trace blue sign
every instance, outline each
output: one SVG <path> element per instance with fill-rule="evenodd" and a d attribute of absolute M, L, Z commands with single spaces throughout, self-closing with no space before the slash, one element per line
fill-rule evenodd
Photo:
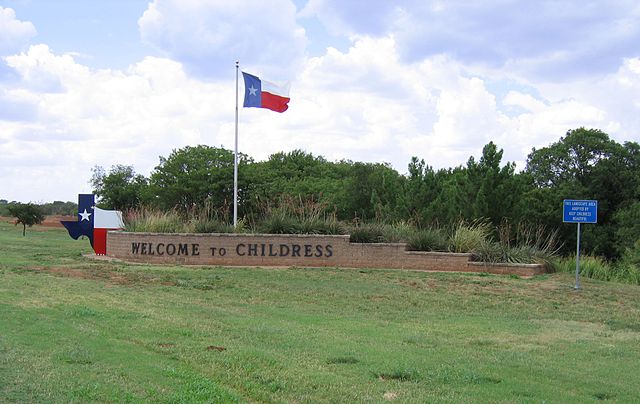
<path fill-rule="evenodd" d="M 595 200 L 563 200 L 563 222 L 568 223 L 597 223 L 597 212 L 598 202 Z"/>

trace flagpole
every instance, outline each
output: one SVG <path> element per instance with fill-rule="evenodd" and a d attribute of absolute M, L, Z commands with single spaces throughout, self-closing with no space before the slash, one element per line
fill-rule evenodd
<path fill-rule="evenodd" d="M 233 210 L 233 222 L 234 228 L 237 227 L 237 211 L 238 189 L 238 115 L 239 111 L 238 106 L 238 83 L 239 61 L 236 61 L 236 94 L 235 117 L 235 138 L 234 161 L 234 180 L 233 203 L 234 201 Z"/>

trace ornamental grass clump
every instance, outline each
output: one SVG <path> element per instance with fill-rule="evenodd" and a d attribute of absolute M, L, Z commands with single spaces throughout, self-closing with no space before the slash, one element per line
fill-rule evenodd
<path fill-rule="evenodd" d="M 161 211 L 156 209 L 144 208 L 138 208 L 127 211 L 124 216 L 125 226 L 125 231 L 134 232 L 169 233 L 187 233 L 192 231 L 192 227 L 184 221 L 178 212 L 174 210 L 168 211 Z"/>
<path fill-rule="evenodd" d="M 415 226 L 409 222 L 403 221 L 399 221 L 392 224 L 381 224 L 383 235 L 385 242 L 391 243 L 408 242 L 409 239 L 414 236 L 417 230 Z"/>
<path fill-rule="evenodd" d="M 528 264 L 543 264 L 547 265 L 551 259 L 547 257 L 534 247 L 525 245 L 519 246 L 511 246 L 498 242 L 487 240 L 480 248 L 473 252 L 473 259 L 480 262 L 495 263 Z"/>
<path fill-rule="evenodd" d="M 450 241 L 452 251 L 458 253 L 476 253 L 487 243 L 491 235 L 491 225 L 485 220 L 476 220 L 469 223 L 461 220 L 454 229 L 452 233 Z"/>
<path fill-rule="evenodd" d="M 517 226 L 513 226 L 505 219 L 498 228 L 499 243 L 504 246 L 505 252 L 505 262 L 512 263 L 536 263 L 545 265 L 550 268 L 558 255 L 562 245 L 558 237 L 558 229 L 549 231 L 544 225 L 535 225 L 521 221 Z"/>
<path fill-rule="evenodd" d="M 473 255 L 472 258 L 474 261 L 490 263 L 505 263 L 509 262 L 509 247 L 497 242 L 494 242 L 489 240 L 485 240 L 485 241 L 481 243 L 472 252 Z"/>
<path fill-rule="evenodd" d="M 511 226 L 506 220 L 494 231 L 498 236 L 498 240 L 493 239 L 494 229 L 486 220 L 477 220 L 471 223 L 461 222 L 454 228 L 451 238 L 451 250 L 460 253 L 471 253 L 475 261 L 494 263 L 532 264 L 541 264 L 552 267 L 560 249 L 557 230 L 549 231 L 543 226 L 535 226 L 520 222 L 516 227 Z"/>

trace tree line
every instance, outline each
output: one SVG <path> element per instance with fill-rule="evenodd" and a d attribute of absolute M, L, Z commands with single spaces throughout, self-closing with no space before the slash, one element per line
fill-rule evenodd
<path fill-rule="evenodd" d="M 419 227 L 448 226 L 460 221 L 487 220 L 497 227 L 504 222 L 542 225 L 558 230 L 568 252 L 575 246 L 575 225 L 562 224 L 562 199 L 594 199 L 599 201 L 598 224 L 583 227 L 582 246 L 587 252 L 616 260 L 640 238 L 640 145 L 635 142 L 617 143 L 601 130 L 580 128 L 570 131 L 549 146 L 532 150 L 522 171 L 517 172 L 514 162 L 503 163 L 503 150 L 492 142 L 485 145 L 479 158 L 470 157 L 466 163 L 453 168 L 435 169 L 417 156 L 411 158 L 406 175 L 402 175 L 388 164 L 355 162 L 347 160 L 333 162 L 301 150 L 275 153 L 265 161 L 256 161 L 244 154 L 239 154 L 239 217 L 251 220 L 288 199 L 313 202 L 327 213 L 342 221 L 394 223 L 400 221 L 410 222 Z M 163 157 L 148 178 L 136 172 L 131 165 L 115 165 L 108 170 L 94 166 L 91 183 L 102 207 L 126 211 L 143 206 L 183 212 L 207 204 L 228 221 L 233 207 L 233 152 L 222 148 L 199 145 L 174 150 L 168 157 Z"/>
<path fill-rule="evenodd" d="M 77 203 L 72 202 L 54 201 L 55 202 L 36 204 L 41 214 L 46 215 L 55 215 L 72 216 L 77 214 Z M 0 216 L 11 216 L 10 208 L 14 205 L 18 205 L 19 203 L 15 201 L 9 201 L 5 199 L 0 199 Z"/>

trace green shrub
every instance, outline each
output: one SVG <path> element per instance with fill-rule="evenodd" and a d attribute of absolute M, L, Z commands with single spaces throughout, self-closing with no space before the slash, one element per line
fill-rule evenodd
<path fill-rule="evenodd" d="M 193 228 L 195 233 L 234 233 L 235 230 L 232 224 L 223 223 L 215 219 L 206 219 L 202 220 L 196 220 L 193 224 Z"/>
<path fill-rule="evenodd" d="M 259 233 L 270 234 L 298 234 L 300 231 L 299 221 L 283 212 L 277 212 L 269 216 L 260 222 L 257 228 Z"/>
<path fill-rule="evenodd" d="M 321 234 L 338 235 L 344 235 L 348 233 L 347 226 L 341 222 L 334 218 L 325 220 L 324 224 L 323 224 L 325 232 Z"/>
<path fill-rule="evenodd" d="M 350 242 L 355 243 L 381 243 L 386 242 L 385 235 L 384 226 L 380 224 L 376 223 L 370 223 L 366 224 L 361 224 L 352 228 L 350 232 Z"/>
<path fill-rule="evenodd" d="M 157 209 L 147 208 L 138 208 L 127 211 L 124 216 L 125 226 L 125 231 L 136 232 L 175 233 L 232 233 L 235 231 L 232 225 L 226 224 L 214 210 L 206 203 L 202 208 L 195 208 L 181 214 L 177 210 L 163 211 Z"/>
<path fill-rule="evenodd" d="M 326 204 L 312 199 L 304 199 L 300 197 L 296 198 L 284 195 L 276 202 L 275 206 L 265 205 L 260 208 L 259 217 L 263 218 L 258 220 L 255 228 L 256 232 L 272 234 L 346 234 L 346 226 L 337 221 L 334 215 L 328 213 Z"/>
<path fill-rule="evenodd" d="M 295 224 L 296 229 L 296 233 L 303 234 L 323 234 L 322 231 L 323 230 L 322 225 L 323 221 L 316 218 L 299 220 L 294 218 L 296 225 Z"/>
<path fill-rule="evenodd" d="M 338 221 L 334 219 L 311 218 L 309 219 L 305 219 L 299 222 L 298 229 L 300 234 L 310 234 L 333 235 L 346 234 L 346 228 L 343 224 Z"/>
<path fill-rule="evenodd" d="M 618 277 L 629 283 L 640 285 L 640 239 L 638 239 L 631 248 L 627 248 L 623 254 L 622 258 L 617 266 Z"/>
<path fill-rule="evenodd" d="M 615 270 L 615 275 L 613 280 L 624 283 L 628 283 L 638 285 L 640 285 L 640 266 L 634 265 L 630 265 L 624 262 L 621 262 L 616 265 Z"/>
<path fill-rule="evenodd" d="M 449 247 L 449 240 L 445 232 L 436 228 L 430 228 L 428 229 L 416 230 L 409 236 L 407 246 L 408 250 L 417 251 L 446 251 Z"/>
<path fill-rule="evenodd" d="M 627 265 L 633 266 L 640 269 L 640 239 L 637 239 L 632 248 L 626 249 L 624 253 L 621 261 Z"/>
<path fill-rule="evenodd" d="M 417 234 L 417 229 L 412 225 L 405 222 L 398 222 L 394 224 L 374 223 L 363 223 L 353 226 L 349 229 L 350 237 L 350 242 L 359 243 L 399 243 L 403 242 L 407 243 Z"/>
<path fill-rule="evenodd" d="M 257 232 L 268 234 L 308 234 L 331 235 L 346 234 L 346 226 L 336 220 L 331 219 L 313 218 L 309 218 L 301 219 L 289 216 L 283 213 L 279 213 L 268 217 L 262 220 L 256 227 Z"/>

